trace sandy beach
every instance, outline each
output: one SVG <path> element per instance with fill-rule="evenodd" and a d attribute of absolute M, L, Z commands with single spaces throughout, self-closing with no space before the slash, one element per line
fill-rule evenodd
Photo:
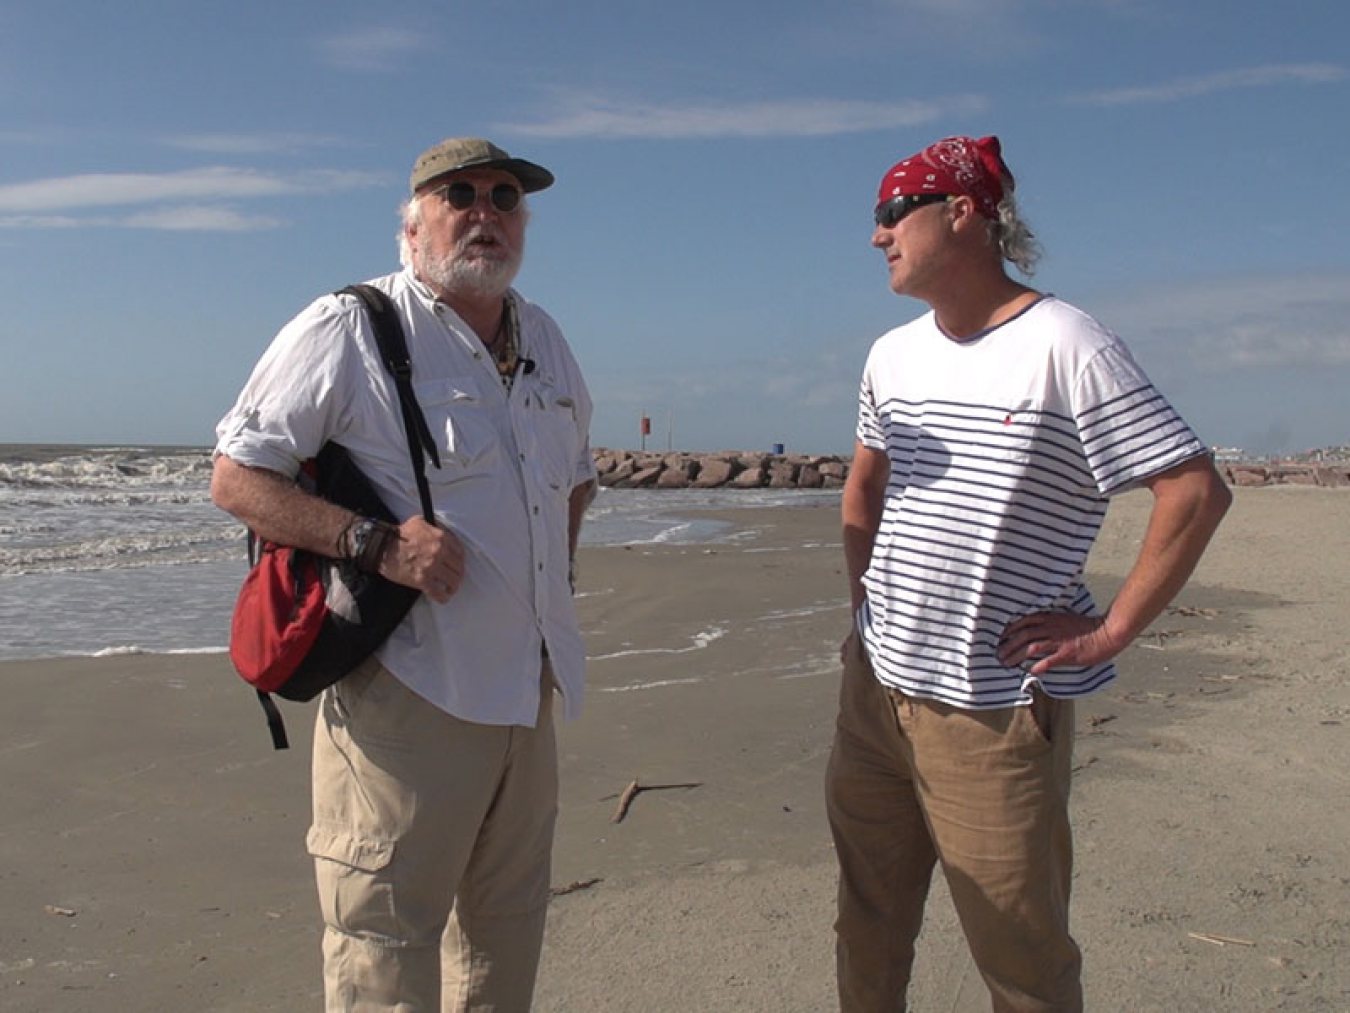
<path fill-rule="evenodd" d="M 563 784 L 548 932 L 535 1009 L 542 1011 L 821 1011 L 833 1008 L 833 863 L 820 784 L 834 724 L 838 645 L 848 625 L 836 510 L 819 508 L 725 511 L 741 535 L 728 545 L 583 549 L 580 606 L 592 661 L 586 716 L 560 728 Z M 1084 950 L 1088 1009 L 1108 1011 L 1345 1011 L 1350 1006 L 1350 568 L 1350 491 L 1286 486 L 1242 490 L 1210 553 L 1175 605 L 1122 657 L 1118 682 L 1080 705 L 1073 810 L 1076 829 L 1075 932 Z M 9 1011 L 291 1011 L 320 1009 L 317 911 L 303 837 L 308 821 L 308 746 L 313 707 L 287 706 L 294 749 L 273 753 L 257 703 L 222 655 L 147 655 L 0 664 L 0 1008 Z M 911 1008 L 948 1013 L 989 1009 L 938 876 L 922 940 Z M 1150 502 L 1145 492 L 1116 500 L 1088 567 L 1091 587 L 1105 603 L 1133 560 Z M 612 822 L 623 789 L 639 783 L 622 823 Z"/>

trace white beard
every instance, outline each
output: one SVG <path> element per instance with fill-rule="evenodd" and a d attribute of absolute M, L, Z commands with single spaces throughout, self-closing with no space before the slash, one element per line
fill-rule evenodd
<path fill-rule="evenodd" d="M 448 295 L 481 298 L 498 298 L 505 294 L 519 271 L 522 258 L 520 253 L 510 251 L 503 245 L 489 247 L 489 256 L 472 255 L 473 240 L 484 234 L 484 230 L 476 230 L 460 240 L 452 250 L 440 257 L 432 257 L 424 252 L 421 258 L 420 269 L 424 280 L 444 290 Z"/>

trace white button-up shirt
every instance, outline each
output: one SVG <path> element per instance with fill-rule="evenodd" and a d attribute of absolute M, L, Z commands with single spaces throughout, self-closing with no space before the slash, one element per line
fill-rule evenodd
<path fill-rule="evenodd" d="M 427 474 L 437 521 L 461 539 L 467 556 L 463 583 L 445 605 L 423 597 L 377 654 L 382 664 L 412 690 L 457 718 L 487 724 L 532 726 L 539 710 L 541 652 L 546 644 L 568 718 L 578 716 L 582 700 L 584 653 L 569 584 L 568 500 L 571 489 L 596 477 L 588 440 L 592 406 L 582 375 L 557 325 L 545 312 L 516 295 L 520 324 L 519 351 L 523 361 L 509 392 L 500 380 L 494 360 L 468 325 L 407 270 L 372 281 L 399 307 L 413 366 L 412 384 L 442 460 L 439 470 L 428 462 Z M 383 364 L 367 315 L 355 297 L 325 295 L 285 326 L 262 357 L 235 405 L 217 426 L 217 450 L 240 464 L 292 475 L 329 440 L 342 445 L 399 519 L 422 513 L 394 384 Z"/>

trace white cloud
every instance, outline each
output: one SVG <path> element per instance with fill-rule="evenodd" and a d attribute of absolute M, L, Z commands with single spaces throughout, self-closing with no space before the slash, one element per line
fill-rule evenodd
<path fill-rule="evenodd" d="M 1124 293 L 1109 303 L 1095 301 L 1085 307 L 1124 338 L 1152 378 L 1203 438 L 1213 443 L 1269 453 L 1346 443 L 1350 435 L 1344 392 L 1350 385 L 1350 273 L 1297 277 L 1236 277 Z"/>
<path fill-rule="evenodd" d="M 1313 63 L 1260 66 L 1180 79 L 1154 85 L 1099 91 L 1068 97 L 1065 101 L 1074 104 L 1103 106 L 1174 102 L 1214 93 L 1239 89 L 1267 87 L 1285 84 L 1323 84 L 1339 82 L 1347 77 L 1347 68 L 1334 64 Z"/>
<path fill-rule="evenodd" d="M 79 217 L 56 215 L 0 216 L 0 229 L 50 229 L 125 228 L 172 231 L 244 232 L 276 228 L 282 224 L 281 220 L 260 216 L 244 215 L 230 209 L 187 206 L 154 210 L 123 216 L 93 216 Z"/>
<path fill-rule="evenodd" d="M 10 215 L 0 217 L 0 228 L 9 229 L 31 228 L 36 229 L 57 229 L 81 227 L 86 224 L 86 220 L 69 216 L 51 215 Z"/>
<path fill-rule="evenodd" d="M 376 185 L 384 181 L 378 174 L 323 169 L 286 175 L 243 169 L 212 167 L 170 173 L 95 173 L 0 185 L 0 227 L 13 228 L 121 227 L 210 231 L 240 231 L 275 227 L 281 223 L 275 218 L 243 213 L 230 206 L 233 201 L 326 193 Z M 71 213 L 88 209 L 144 205 L 148 209 L 118 216 L 96 217 Z"/>
<path fill-rule="evenodd" d="M 986 109 L 986 101 L 977 96 L 958 96 L 937 100 L 905 100 L 886 102 L 812 99 L 741 103 L 689 104 L 627 103 L 595 97 L 579 96 L 566 100 L 557 114 L 537 122 L 500 124 L 501 130 L 542 138 L 635 138 L 658 139 L 800 137 L 825 136 L 899 128 L 928 123 L 945 117 L 975 114 Z"/>
<path fill-rule="evenodd" d="M 160 202 L 196 198 L 233 198 L 271 196 L 293 191 L 294 187 L 278 177 L 251 170 L 224 168 L 203 168 L 171 173 L 96 173 L 53 178 L 0 186 L 0 211 L 39 211 Z"/>
<path fill-rule="evenodd" d="M 301 134 L 220 134 L 205 134 L 177 135 L 164 138 L 164 143 L 172 148 L 214 154 L 233 155 L 286 154 L 322 147 L 331 147 L 341 143 L 339 139 L 329 136 Z"/>
<path fill-rule="evenodd" d="M 157 209 L 130 215 L 115 223 L 121 227 L 171 231 L 239 232 L 264 230 L 279 227 L 282 223 L 279 219 L 254 215 L 246 215 L 227 208 L 191 206 Z"/>
<path fill-rule="evenodd" d="M 1168 371 L 1202 373 L 1290 367 L 1336 369 L 1350 366 L 1350 275 L 1289 278 L 1229 279 L 1158 291 L 1114 305 L 1096 304 L 1092 309 L 1151 362 L 1160 362 Z"/>
<path fill-rule="evenodd" d="M 382 73 L 399 69 L 418 52 L 429 48 L 431 44 L 428 35 L 408 30 L 383 28 L 357 29 L 328 36 L 318 41 L 319 51 L 327 63 L 342 70 Z"/>

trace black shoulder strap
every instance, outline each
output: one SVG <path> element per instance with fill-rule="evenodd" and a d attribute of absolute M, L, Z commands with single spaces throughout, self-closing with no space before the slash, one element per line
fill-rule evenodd
<path fill-rule="evenodd" d="M 354 295 L 363 302 L 371 322 L 385 366 L 394 378 L 400 402 L 404 426 L 425 520 L 435 523 L 429 488 L 425 475 L 424 455 L 440 468 L 439 453 L 416 399 L 411 384 L 412 366 L 397 308 L 384 292 L 368 284 L 357 284 L 341 289 L 338 294 Z"/>
<path fill-rule="evenodd" d="M 282 716 L 270 694 L 259 689 L 255 691 L 266 716 L 275 750 L 282 750 L 290 748 Z"/>
<path fill-rule="evenodd" d="M 395 380 L 411 462 L 413 467 L 424 517 L 430 523 L 435 523 L 433 507 L 425 471 L 425 457 L 429 456 L 435 466 L 440 467 L 439 453 L 416 399 L 411 384 L 412 366 L 405 336 L 396 307 L 385 293 L 369 284 L 357 284 L 341 289 L 337 294 L 348 294 L 359 298 L 366 308 L 385 366 Z M 258 689 L 257 696 L 266 715 L 274 746 L 278 750 L 289 748 L 283 717 L 269 693 Z M 256 562 L 254 537 L 251 530 L 249 536 L 250 564 Z"/>

